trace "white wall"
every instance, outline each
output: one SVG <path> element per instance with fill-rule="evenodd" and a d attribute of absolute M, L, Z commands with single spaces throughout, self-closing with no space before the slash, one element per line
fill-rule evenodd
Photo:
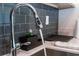
<path fill-rule="evenodd" d="M 76 21 L 77 20 L 79 19 L 79 7 L 75 7 L 77 8 L 71 8 L 67 9 L 59 10 L 59 25 L 57 26 L 59 26 L 58 30 L 58 34 L 61 35 L 74 36 L 75 29 Z"/>

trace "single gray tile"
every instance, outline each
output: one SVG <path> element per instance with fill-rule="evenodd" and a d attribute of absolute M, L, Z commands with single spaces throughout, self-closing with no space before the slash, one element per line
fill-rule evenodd
<path fill-rule="evenodd" d="M 26 22 L 24 23 L 30 23 L 31 18 L 30 17 L 32 16 L 27 15 L 29 16 L 25 15 L 25 20 Z"/>
<path fill-rule="evenodd" d="M 53 16 L 49 16 L 49 22 L 51 23 L 56 22 L 57 24 L 58 18 Z"/>
<path fill-rule="evenodd" d="M 20 7 L 20 13 L 24 15 L 27 14 L 25 15 L 29 15 L 29 14 L 30 10 L 29 12 L 30 8 L 26 7 Z"/>
<path fill-rule="evenodd" d="M 10 13 L 5 13 L 4 16 L 5 14 L 4 19 L 4 23 L 10 23 Z M 6 19 L 7 19 L 7 20 L 6 21 Z"/>
<path fill-rule="evenodd" d="M 31 28 L 32 29 L 36 29 L 36 24 L 34 23 L 29 25 L 29 30 Z"/>
<path fill-rule="evenodd" d="M 15 16 L 14 21 L 14 23 L 25 23 L 25 16 L 21 15 L 15 15 L 14 18 Z"/>
<path fill-rule="evenodd" d="M 43 8 L 42 11 L 42 16 L 46 16 L 46 9 Z"/>
<path fill-rule="evenodd" d="M 5 26 L 7 25 L 3 26 L 6 28 L 4 28 L 5 34 L 10 34 L 11 31 L 10 26 L 10 25 Z"/>
<path fill-rule="evenodd" d="M 19 24 L 15 24 L 17 25 L 14 25 L 14 30 L 15 32 L 19 32 L 20 30 L 20 28 Z"/>
<path fill-rule="evenodd" d="M 3 40 L 4 39 L 0 38 L 0 47 L 4 46 L 1 44 L 3 44 Z"/>
<path fill-rule="evenodd" d="M 19 31 L 28 31 L 29 27 L 29 24 L 21 24 L 19 29 L 21 30 Z"/>
<path fill-rule="evenodd" d="M 41 16 L 42 16 L 42 9 L 36 8 L 37 12 L 38 15 Z"/>
<path fill-rule="evenodd" d="M 35 23 L 35 18 L 34 15 L 31 16 L 29 16 L 29 19 L 27 17 L 26 20 L 29 20 L 29 23 Z M 28 22 L 28 21 L 27 22 Z"/>
<path fill-rule="evenodd" d="M 4 31 L 4 29 L 3 31 L 4 26 L 0 26 L 0 35 L 3 35 Z"/>

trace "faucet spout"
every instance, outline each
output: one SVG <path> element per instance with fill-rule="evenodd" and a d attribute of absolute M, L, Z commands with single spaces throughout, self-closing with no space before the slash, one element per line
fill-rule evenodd
<path fill-rule="evenodd" d="M 14 16 L 14 11 L 21 6 L 25 6 L 28 7 L 33 11 L 35 19 L 36 24 L 36 28 L 39 30 L 43 45 L 44 45 L 44 39 L 42 33 L 42 31 L 40 31 L 42 27 L 43 28 L 42 22 L 41 22 L 36 10 L 31 4 L 26 4 L 20 3 L 22 4 L 16 4 L 16 5 L 11 11 L 10 17 L 11 25 L 11 33 L 12 45 L 13 50 L 12 51 L 12 55 L 15 56 L 16 54 L 16 46 L 15 41 L 15 37 L 14 33 L 15 35 L 14 30 L 14 19 L 13 14 Z M 46 49 L 44 48 L 45 56 L 46 54 Z"/>

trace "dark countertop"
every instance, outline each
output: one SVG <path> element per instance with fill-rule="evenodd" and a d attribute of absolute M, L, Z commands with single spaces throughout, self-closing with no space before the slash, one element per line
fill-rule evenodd
<path fill-rule="evenodd" d="M 47 38 L 46 37 L 46 41 L 61 41 L 66 42 L 70 40 L 72 39 L 70 38 L 74 38 L 72 36 L 68 36 L 58 35 L 53 35 L 51 36 Z"/>
<path fill-rule="evenodd" d="M 47 41 L 62 41 L 66 42 L 70 40 L 70 39 L 74 37 L 66 36 L 57 35 L 53 35 L 45 39 Z M 41 39 L 39 40 L 35 38 L 28 40 L 32 42 L 32 44 L 27 47 L 28 50 L 32 49 L 40 45 L 42 45 Z"/>

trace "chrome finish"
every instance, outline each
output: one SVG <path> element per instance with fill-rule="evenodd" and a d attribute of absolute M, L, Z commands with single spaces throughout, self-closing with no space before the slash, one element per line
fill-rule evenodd
<path fill-rule="evenodd" d="M 16 47 L 15 38 L 14 34 L 15 36 L 14 31 L 14 16 L 13 18 L 14 14 L 14 11 L 21 6 L 26 6 L 30 8 L 34 13 L 36 25 L 37 29 L 39 30 L 42 41 L 42 42 L 44 46 L 44 51 L 45 57 L 47 53 L 46 52 L 44 41 L 44 40 L 41 28 L 43 28 L 42 22 L 41 22 L 36 10 L 31 4 L 17 4 L 11 11 L 10 17 L 11 23 L 11 31 L 12 43 L 12 51 L 11 51 L 13 56 L 16 56 Z"/>

